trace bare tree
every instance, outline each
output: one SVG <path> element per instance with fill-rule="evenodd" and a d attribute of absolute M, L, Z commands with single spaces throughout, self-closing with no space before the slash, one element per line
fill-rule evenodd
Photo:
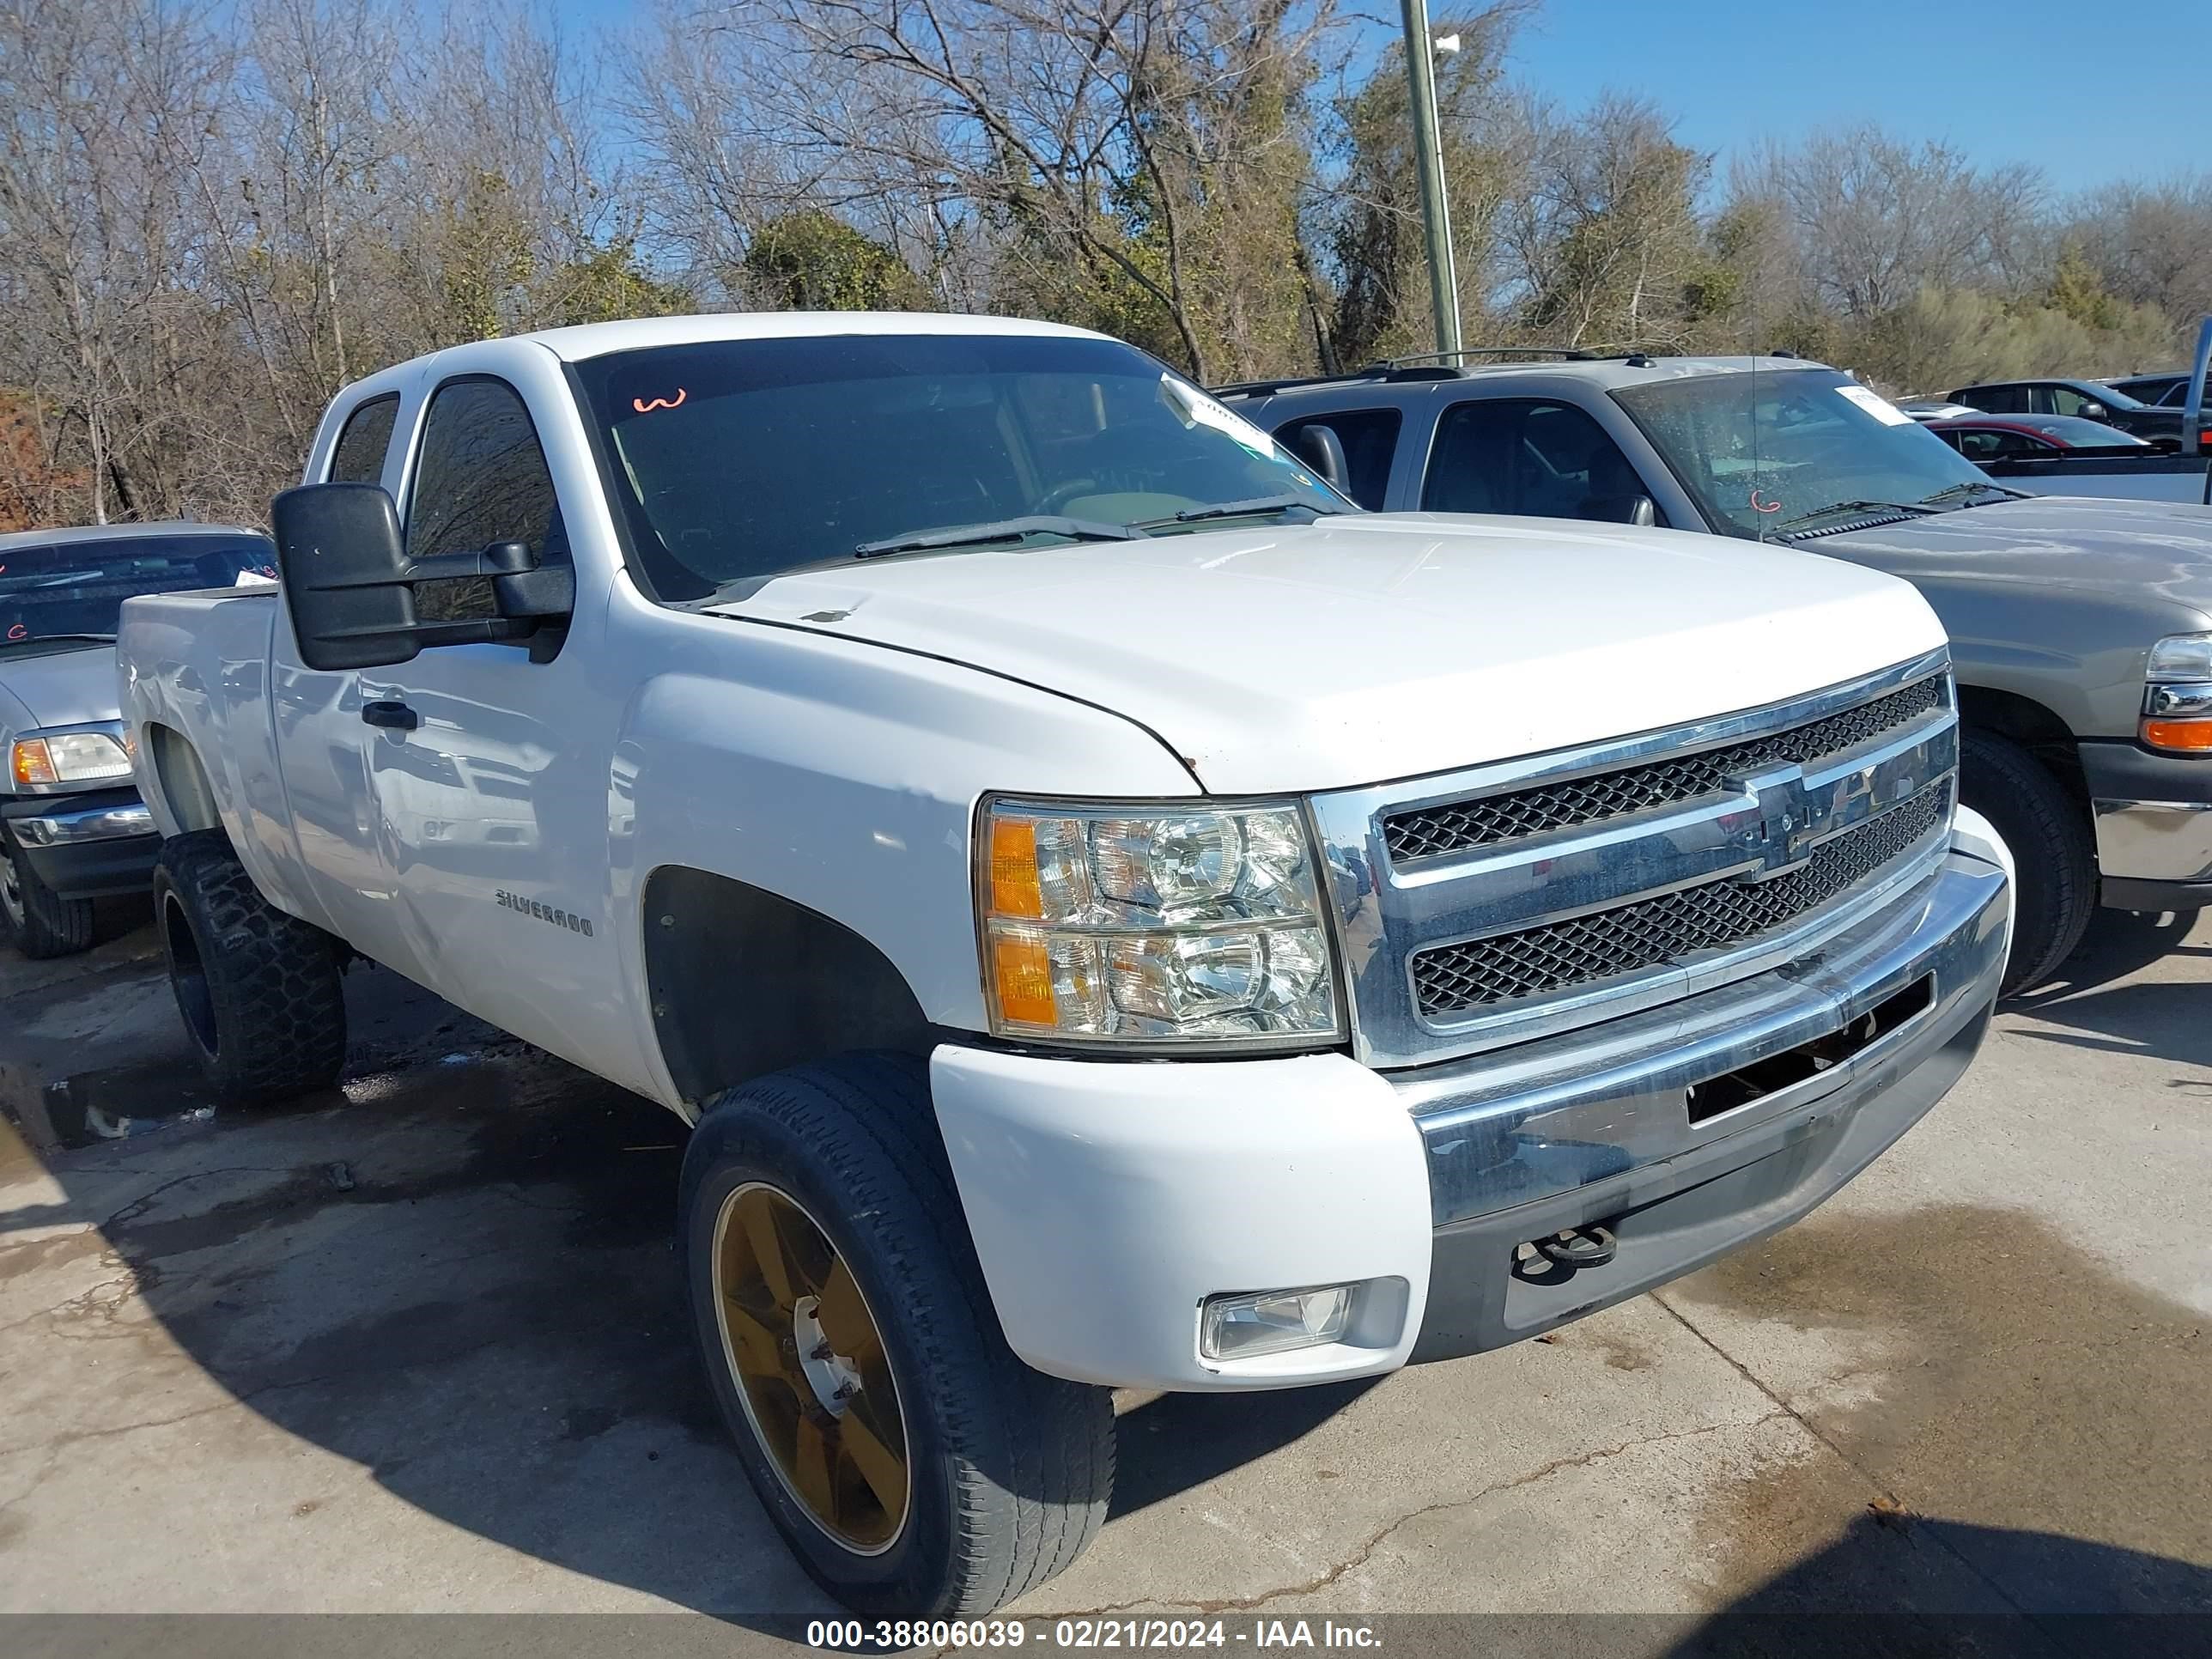
<path fill-rule="evenodd" d="M 84 445 L 86 511 L 92 519 L 180 510 L 188 503 L 177 410 L 181 388 L 202 368 L 201 307 L 177 279 L 199 256 L 197 224 L 186 210 L 192 170 L 210 139 L 227 65 L 199 15 L 150 0 L 3 0 L 0 11 L 0 242 L 8 250 L 0 346 L 54 455 L 71 440 Z"/>
<path fill-rule="evenodd" d="M 1710 170 L 1710 159 L 1673 141 L 1670 121 L 1649 100 L 1607 94 L 1586 114 L 1564 121 L 1539 106 L 1528 113 L 1530 187 L 1504 215 L 1505 238 L 1518 256 L 1526 294 L 1521 309 L 1533 331 L 1572 347 L 1595 341 L 1673 343 L 1679 335 L 1685 287 L 1701 249 L 1696 198 Z"/>
<path fill-rule="evenodd" d="M 1741 176 L 1785 205 L 1801 249 L 1804 271 L 1820 301 L 1849 318 L 1871 318 L 1904 303 L 1924 287 L 1936 283 L 2008 283 L 2021 278 L 2037 246 L 2036 224 L 2046 200 L 2045 185 L 2036 169 L 2017 165 L 1977 169 L 1958 151 L 1937 143 L 1914 147 L 1869 126 L 1817 134 L 1795 152 L 1771 149 Z"/>

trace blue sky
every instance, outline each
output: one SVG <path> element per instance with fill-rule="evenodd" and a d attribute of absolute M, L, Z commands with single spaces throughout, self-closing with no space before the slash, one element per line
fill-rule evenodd
<path fill-rule="evenodd" d="M 2120 176 L 2160 177 L 2208 164 L 2206 137 L 2212 130 L 2212 6 L 2168 0 L 1850 0 L 1819 7 L 1800 0 L 1550 0 L 1522 33 L 1513 62 L 1520 79 L 1565 105 L 1581 104 L 1607 87 L 1644 92 L 1678 118 L 1677 137 L 1693 147 L 1723 153 L 1771 135 L 1787 139 L 1818 127 L 1870 119 L 1905 137 L 1948 140 L 1981 162 L 2022 161 L 2042 167 L 2059 191 L 2080 190 Z M 1430 0 L 1433 9 L 1449 14 L 1449 0 Z"/>
<path fill-rule="evenodd" d="M 1870 119 L 1910 138 L 1949 140 L 1980 162 L 2024 161 L 2042 167 L 2062 193 L 2123 177 L 2160 178 L 2207 165 L 2212 97 L 2212 0 L 1548 0 L 1523 29 L 1512 59 L 1516 78 L 1566 106 L 1580 106 L 1609 87 L 1646 93 L 1677 118 L 1680 141 L 1721 155 L 1769 136 L 1789 139 L 1819 127 Z M 549 0 L 578 24 L 618 23 L 631 9 L 623 0 Z M 1340 0 L 1375 33 L 1398 26 L 1395 0 Z M 1430 0 L 1432 15 L 1449 17 L 1452 0 Z"/>

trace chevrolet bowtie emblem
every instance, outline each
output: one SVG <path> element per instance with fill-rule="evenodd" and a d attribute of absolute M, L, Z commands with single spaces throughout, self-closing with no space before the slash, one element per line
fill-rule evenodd
<path fill-rule="evenodd" d="M 1793 869 L 1808 856 L 1814 807 L 1801 770 L 1794 768 L 1786 772 L 1766 774 L 1749 781 L 1756 798 L 1755 809 L 1743 816 L 1735 836 L 1741 849 L 1759 860 L 1756 867 L 1740 872 L 1739 880 L 1762 881 Z"/>

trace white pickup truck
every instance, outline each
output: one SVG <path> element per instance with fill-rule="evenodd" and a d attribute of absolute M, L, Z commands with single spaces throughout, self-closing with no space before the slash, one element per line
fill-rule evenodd
<path fill-rule="evenodd" d="M 375 374 L 339 396 L 275 518 L 284 596 L 218 592 L 131 600 L 119 641 L 125 714 L 163 846 L 154 883 L 178 1003 L 214 1080 L 234 1097 L 330 1084 L 343 1057 L 343 963 L 369 957 L 528 1041 L 663 1103 L 693 1127 L 679 1194 L 684 1279 L 703 1358 L 756 1488 L 810 1572 L 856 1608 L 905 1614 L 986 1612 L 1065 1567 L 1101 1524 L 1113 1470 L 1111 1389 L 1260 1390 L 1358 1376 L 1505 1345 L 1631 1296 L 1792 1222 L 1854 1176 L 1948 1091 L 1980 1043 L 2009 940 L 2008 855 L 1955 795 L 1957 720 L 1942 630 L 1905 582 L 1803 553 L 1636 527 L 1358 511 L 1261 432 L 1137 349 L 1070 328 L 966 318 L 836 314 L 642 320 L 466 345 Z"/>

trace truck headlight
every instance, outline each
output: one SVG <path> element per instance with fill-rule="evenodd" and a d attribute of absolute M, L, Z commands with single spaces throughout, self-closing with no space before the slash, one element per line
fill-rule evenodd
<path fill-rule="evenodd" d="M 65 783 L 129 778 L 132 769 L 131 757 L 118 737 L 101 732 L 73 732 L 17 738 L 12 746 L 11 775 L 18 786 L 33 787 Z"/>
<path fill-rule="evenodd" d="M 980 826 L 978 897 L 992 1030 L 1001 1036 L 1158 1043 L 1273 1043 L 1341 1036 L 1340 1011 L 1315 860 L 1301 813 L 1289 805 L 1176 809 L 1010 801 L 988 803 Z"/>
<path fill-rule="evenodd" d="M 2212 632 L 2171 635 L 2156 641 L 2149 653 L 2145 678 L 2152 682 L 2212 681 Z"/>
<path fill-rule="evenodd" d="M 2199 633 L 2171 636 L 2157 641 L 2149 652 L 2146 671 L 2147 690 L 2139 736 L 2147 746 L 2169 753 L 2199 755 L 2212 753 L 2212 634 Z"/>

